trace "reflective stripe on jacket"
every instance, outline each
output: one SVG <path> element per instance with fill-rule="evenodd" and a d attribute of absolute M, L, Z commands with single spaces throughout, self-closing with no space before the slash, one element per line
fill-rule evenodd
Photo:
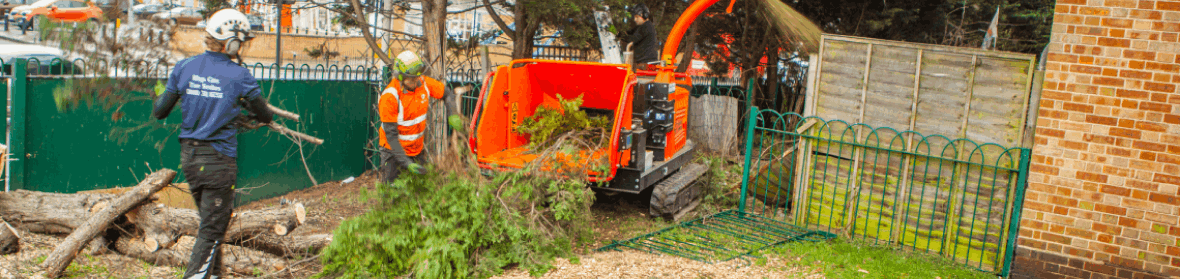
<path fill-rule="evenodd" d="M 422 85 L 413 91 L 406 91 L 402 90 L 400 81 L 394 79 L 379 96 L 379 114 L 381 122 L 396 122 L 398 126 L 399 140 L 407 156 L 417 156 L 422 152 L 424 144 L 422 136 L 426 129 L 426 120 L 429 107 L 429 97 L 442 100 L 445 86 L 440 82 L 431 78 L 422 76 Z M 384 128 L 379 131 L 379 140 L 382 148 L 391 148 L 386 139 Z"/>

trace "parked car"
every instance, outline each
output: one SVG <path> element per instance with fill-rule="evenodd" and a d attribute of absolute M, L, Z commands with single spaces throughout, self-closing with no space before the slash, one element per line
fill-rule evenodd
<path fill-rule="evenodd" d="M 164 5 L 160 4 L 140 4 L 132 7 L 132 14 L 139 18 L 144 19 L 148 19 L 154 15 L 163 12 L 170 10 Z"/>
<path fill-rule="evenodd" d="M 175 25 L 180 24 L 189 25 L 193 25 L 204 19 L 203 18 L 198 9 L 190 7 L 178 7 L 167 11 L 154 14 L 151 19 L 157 22 Z"/>
<path fill-rule="evenodd" d="M 29 59 L 27 70 L 29 74 L 42 75 L 81 74 L 81 68 L 64 57 L 64 53 L 61 49 L 39 45 L 27 44 L 15 44 L 13 45 L 6 45 L 0 52 L 0 71 L 7 75 L 12 75 L 12 66 L 17 58 Z"/>
<path fill-rule="evenodd" d="M 29 30 L 39 18 L 45 18 L 51 20 L 66 22 L 74 22 L 97 21 L 102 20 L 103 13 L 101 9 L 90 2 L 86 2 L 77 0 L 42 0 L 29 5 L 13 8 L 9 14 L 9 18 L 18 21 L 18 25 Z"/>

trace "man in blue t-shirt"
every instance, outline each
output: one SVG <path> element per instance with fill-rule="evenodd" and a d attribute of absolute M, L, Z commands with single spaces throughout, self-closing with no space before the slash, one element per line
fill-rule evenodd
<path fill-rule="evenodd" d="M 237 119 L 243 107 L 255 115 L 255 121 L 268 124 L 274 117 L 260 93 L 259 84 L 249 71 L 230 59 L 237 58 L 242 43 L 251 39 L 249 22 L 245 15 L 234 9 L 224 9 L 213 14 L 207 22 L 205 43 L 209 50 L 202 54 L 182 60 L 172 71 L 163 94 L 157 98 L 152 114 L 156 119 L 164 119 L 169 115 L 176 103 L 182 99 L 181 108 L 183 119 L 179 139 L 181 146 L 181 165 L 201 218 L 197 237 L 184 278 L 220 278 L 222 272 L 220 247 L 232 215 L 237 171 Z"/>

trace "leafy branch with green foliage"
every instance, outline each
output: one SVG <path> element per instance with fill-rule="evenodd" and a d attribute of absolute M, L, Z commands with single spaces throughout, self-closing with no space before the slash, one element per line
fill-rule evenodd
<path fill-rule="evenodd" d="M 322 258 L 325 268 L 319 276 L 346 278 L 371 278 L 401 275 L 424 278 L 484 278 L 501 273 L 506 266 L 519 265 L 535 275 L 545 273 L 554 257 L 571 257 L 579 244 L 591 241 L 590 209 L 594 196 L 582 179 L 554 179 L 536 175 L 530 170 L 500 173 L 490 179 L 471 169 L 455 171 L 444 171 L 433 169 L 422 175 L 407 173 L 390 185 L 378 184 L 375 197 L 384 201 L 367 214 L 343 222 L 335 231 L 333 243 L 325 249 Z"/>
<path fill-rule="evenodd" d="M 562 135 L 582 131 L 586 131 L 577 136 L 588 143 L 592 146 L 601 146 L 605 138 L 604 134 L 609 134 L 612 122 L 607 116 L 588 116 L 587 112 L 580 109 L 583 102 L 583 95 L 573 99 L 567 99 L 557 96 L 561 108 L 556 109 L 543 106 L 538 107 L 533 116 L 523 120 L 516 129 L 517 133 L 530 135 L 530 148 L 536 150 L 542 150 L 553 146 L 557 138 Z"/>

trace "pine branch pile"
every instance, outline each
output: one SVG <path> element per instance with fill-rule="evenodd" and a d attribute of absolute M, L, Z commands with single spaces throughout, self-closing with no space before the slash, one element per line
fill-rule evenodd
<path fill-rule="evenodd" d="M 575 134 L 577 139 L 585 142 L 589 146 L 602 146 L 609 132 L 613 122 L 606 116 L 588 116 L 587 112 L 580 109 L 583 102 L 582 96 L 572 99 L 565 99 L 558 95 L 560 109 L 555 109 L 543 106 L 538 107 L 534 115 L 526 119 L 516 128 L 516 132 L 531 135 L 529 148 L 535 151 L 540 151 L 554 147 L 557 139 L 568 134 Z"/>

